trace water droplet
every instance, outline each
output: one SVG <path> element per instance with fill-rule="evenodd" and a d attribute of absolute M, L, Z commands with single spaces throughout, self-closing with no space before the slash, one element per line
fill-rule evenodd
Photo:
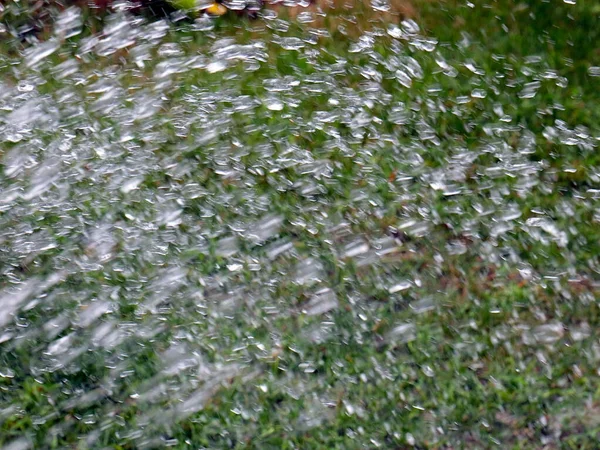
<path fill-rule="evenodd" d="M 27 67 L 35 67 L 46 58 L 56 52 L 59 48 L 59 44 L 58 40 L 52 39 L 45 42 L 36 45 L 26 50 L 24 57 L 25 63 Z"/>
<path fill-rule="evenodd" d="M 387 337 L 388 341 L 393 343 L 402 344 L 410 342 L 416 339 L 416 326 L 411 323 L 406 323 L 397 326 L 390 331 Z"/>

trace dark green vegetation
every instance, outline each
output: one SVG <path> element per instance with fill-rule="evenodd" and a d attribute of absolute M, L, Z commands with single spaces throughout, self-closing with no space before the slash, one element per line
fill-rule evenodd
<path fill-rule="evenodd" d="M 26 65 L 36 55 L 26 45 L 7 38 L 0 54 L 0 192 L 0 442 L 40 448 L 239 448 L 273 449 L 436 448 L 597 448 L 600 431 L 599 361 L 600 211 L 598 6 L 593 2 L 541 3 L 534 8 L 502 1 L 472 7 L 446 2 L 417 3 L 421 32 L 411 26 L 348 20 L 354 38 L 275 20 L 245 22 L 237 19 L 166 26 L 159 22 L 119 29 L 117 16 L 101 41 L 89 40 L 89 31 L 72 37 L 36 64 Z"/>

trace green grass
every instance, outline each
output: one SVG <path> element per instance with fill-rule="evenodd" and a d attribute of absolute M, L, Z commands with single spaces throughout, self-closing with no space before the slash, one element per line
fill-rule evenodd
<path fill-rule="evenodd" d="M 35 178 L 36 163 L 11 178 L 9 151 L 24 153 L 39 165 L 49 153 L 66 159 L 54 187 L 41 197 L 14 200 L 0 210 L 0 298 L 18 283 L 64 271 L 63 280 L 30 297 L 38 302 L 21 308 L 0 334 L 0 445 L 24 438 L 35 448 L 254 448 L 258 449 L 449 448 L 596 448 L 600 432 L 598 377 L 599 278 L 598 186 L 599 78 L 590 76 L 589 67 L 599 65 L 598 7 L 592 2 L 513 7 L 511 2 L 497 1 L 471 8 L 457 2 L 417 2 L 421 33 L 439 39 L 435 52 L 420 51 L 408 42 L 375 32 L 372 51 L 350 52 L 357 40 L 335 32 L 300 51 L 282 50 L 273 35 L 309 37 L 307 27 L 293 24 L 287 33 L 261 30 L 265 23 L 225 17 L 208 33 L 193 31 L 189 25 L 171 26 L 159 42 L 178 44 L 184 57 L 207 56 L 216 39 L 231 37 L 239 44 L 260 43 L 258 70 L 241 61 L 217 74 L 194 68 L 162 78 L 154 77 L 165 58 L 153 44 L 144 67 L 134 65 L 135 52 L 80 56 L 80 73 L 91 78 L 79 84 L 52 76 L 52 68 L 77 53 L 81 40 L 71 39 L 36 69 L 22 68 L 19 55 L 27 46 L 9 38 L 0 46 L 0 71 L 7 86 L 41 77 L 34 91 L 60 107 L 59 126 L 38 126 L 17 142 L 4 141 L 0 153 L 0 190 L 28 189 Z M 94 107 L 98 94 L 88 92 L 89 85 L 111 78 L 125 93 L 108 114 Z M 389 64 L 412 57 L 423 70 L 408 89 L 397 81 Z M 339 304 L 324 314 L 308 315 L 312 298 L 322 287 L 331 289 Z M 261 231 L 262 219 L 272 213 L 282 218 L 281 228 L 258 246 L 244 229 Z M 313 285 L 297 283 L 298 262 L 312 258 L 322 266 Z M 266 91 L 264 80 L 288 75 L 302 83 L 275 94 Z M 148 117 L 130 119 L 132 107 L 149 102 L 139 92 L 162 104 Z M 120 192 L 119 168 L 136 171 L 138 191 Z M 158 211 L 168 210 L 181 198 L 181 224 L 167 227 Z M 35 242 L 45 236 L 56 245 L 36 253 L 22 249 L 22 235 Z M 108 303 L 111 309 L 86 325 L 79 324 L 95 301 Z M 371 244 L 369 253 L 343 257 L 358 237 Z M 399 241 L 385 256 L 376 255 L 377 243 L 393 236 Z M 274 258 L 268 253 L 280 239 L 292 242 L 292 247 Z M 310 161 L 327 161 L 329 169 L 319 176 L 309 172 Z M 263 100 L 271 94 L 285 103 L 281 111 L 269 110 Z M 94 267 L 103 250 L 92 243 L 110 241 L 109 259 Z M 223 238 L 238 236 L 237 253 L 226 255 Z M 70 335 L 65 353 L 49 351 L 53 342 Z M 4 126 L 13 99 L 2 99 L 0 125 Z M 454 194 L 429 187 L 444 177 Z M 197 393 L 198 405 L 188 414 L 180 408 Z M 532 98 L 520 98 L 529 83 L 540 82 Z M 324 112 L 338 113 L 330 122 L 313 119 Z M 409 289 L 393 292 L 392 285 L 409 280 Z M 455 76 L 444 74 L 442 58 L 455 69 Z M 71 145 L 62 153 L 56 148 L 68 135 Z M 365 126 L 355 120 L 362 111 L 370 119 Z M 246 110 L 241 106 L 254 99 L 263 103 Z M 82 113 L 69 115 L 69 106 L 83 106 Z M 92 234 L 105 224 L 109 236 Z M 475 89 L 484 89 L 486 97 L 471 96 Z M 1 18 L 22 17 L 11 9 Z M 369 27 L 384 30 L 389 24 L 375 23 Z M 425 231 L 407 222 L 426 223 Z M 503 221 L 509 211 L 521 216 Z M 192 362 L 168 373 L 187 359 Z"/>

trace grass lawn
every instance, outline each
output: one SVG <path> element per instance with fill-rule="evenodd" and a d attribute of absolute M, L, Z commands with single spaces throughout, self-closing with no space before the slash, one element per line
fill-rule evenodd
<path fill-rule="evenodd" d="M 353 449 L 597 448 L 600 436 L 599 343 L 600 247 L 600 7 L 593 1 L 520 3 L 502 0 L 482 2 L 414 1 L 415 20 L 385 22 L 362 6 L 321 18 L 305 14 L 290 22 L 269 13 L 255 22 L 236 17 L 170 23 L 119 14 L 101 20 L 68 10 L 40 43 L 24 43 L 10 34 L 22 23 L 28 2 L 12 2 L 0 15 L 0 111 L 0 445 L 12 449 L 70 448 Z"/>

